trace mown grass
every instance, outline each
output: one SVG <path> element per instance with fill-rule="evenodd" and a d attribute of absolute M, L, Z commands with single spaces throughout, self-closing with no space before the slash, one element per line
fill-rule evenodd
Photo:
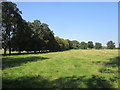
<path fill-rule="evenodd" d="M 118 50 L 68 50 L 70 51 L 58 52 L 49 53 L 41 54 L 34 54 L 24 55 L 4 56 L 2 57 L 3 65 L 3 88 L 118 88 L 118 78 L 119 80 L 118 73 L 118 61 L 119 59 L 118 54 Z"/>

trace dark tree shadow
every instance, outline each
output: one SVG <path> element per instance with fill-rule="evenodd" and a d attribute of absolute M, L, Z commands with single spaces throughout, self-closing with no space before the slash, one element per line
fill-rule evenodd
<path fill-rule="evenodd" d="M 105 77 L 104 76 L 92 75 L 92 78 L 88 79 L 87 84 L 88 87 L 91 88 L 114 88 L 110 80 L 105 79 Z"/>
<path fill-rule="evenodd" d="M 97 64 L 101 64 L 105 66 L 110 67 L 108 66 L 115 68 L 113 67 L 117 67 L 120 66 L 120 57 L 114 57 L 116 58 L 112 58 L 108 59 L 108 62 L 98 61 L 92 61 L 92 63 Z"/>
<path fill-rule="evenodd" d="M 0 55 L 5 56 L 10 56 L 17 55 L 21 55 L 34 54 L 40 54 L 49 53 L 51 52 L 46 52 L 48 51 L 44 52 L 32 52 L 26 53 L 28 52 L 23 53 L 25 52 L 20 53 L 16 53 L 6 54 L 0 54 Z"/>
<path fill-rule="evenodd" d="M 99 71 L 99 72 L 104 73 L 116 73 L 118 72 L 114 70 L 107 68 L 109 69 L 105 68 L 101 68 Z"/>
<path fill-rule="evenodd" d="M 52 81 L 46 78 L 44 78 L 40 76 L 33 77 L 27 76 L 18 78 L 13 80 L 5 78 L 3 78 L 3 88 L 83 88 L 83 84 L 84 86 L 85 84 L 86 88 L 113 88 L 113 85 L 109 82 L 111 81 L 107 80 L 103 77 L 96 75 L 92 75 L 92 77 L 88 79 L 88 78 L 85 77 L 87 76 L 81 76 L 77 77 L 77 76 L 66 77 L 62 77 Z"/>
<path fill-rule="evenodd" d="M 118 70 L 119 70 L 120 61 L 120 57 L 116 57 L 114 58 L 110 58 L 108 62 L 104 62 L 103 65 L 104 63 L 104 68 L 101 68 L 99 71 L 99 72 L 104 73 L 118 73 L 118 71 L 110 69 L 105 67 L 112 67 L 113 68 L 118 67 Z"/>
<path fill-rule="evenodd" d="M 58 52 L 69 51 L 67 50 L 57 50 L 55 51 L 48 51 L 36 52 L 38 51 L 34 52 L 28 52 L 30 53 L 27 52 L 15 53 L 12 52 L 11 54 L 0 54 L 0 56 L 8 56 L 21 55 L 34 54 L 42 54 L 47 53 Z"/>
<path fill-rule="evenodd" d="M 2 69 L 8 68 L 12 67 L 19 66 L 22 64 L 24 64 L 30 62 L 35 62 L 36 61 L 45 60 L 49 58 L 41 57 L 32 56 L 32 57 L 18 58 L 17 58 L 3 57 L 2 60 Z"/>
<path fill-rule="evenodd" d="M 105 68 L 108 67 L 112 67 L 113 68 L 118 67 L 119 70 L 120 64 L 120 57 L 114 57 L 116 58 L 112 58 L 108 59 L 108 62 L 98 61 L 92 61 L 92 63 L 97 64 L 101 64 L 105 66 L 99 70 L 99 72 L 104 73 L 118 73 L 118 71 L 113 70 L 109 68 Z"/>
<path fill-rule="evenodd" d="M 119 76 L 114 76 L 110 78 L 109 79 L 110 82 L 114 82 L 118 81 L 119 83 L 120 79 L 119 74 L 120 68 L 119 70 L 120 64 L 120 57 L 119 56 L 117 57 L 108 59 L 108 62 L 93 62 L 96 64 L 101 64 L 105 66 L 99 70 L 99 72 L 104 73 L 109 73 L 107 74 L 113 73 L 118 75 Z M 114 68 L 118 67 L 118 70 L 111 69 L 111 67 Z M 106 86 L 107 83 L 102 84 Z M 109 86 L 108 84 L 107 86 Z M 94 80 L 93 79 L 93 81 L 94 81 Z M 102 81 L 102 83 L 103 83 L 103 82 Z"/>
<path fill-rule="evenodd" d="M 108 63 L 107 61 L 105 64 L 105 66 L 117 67 L 120 66 L 120 57 L 116 57 L 114 58 L 110 58 Z"/>

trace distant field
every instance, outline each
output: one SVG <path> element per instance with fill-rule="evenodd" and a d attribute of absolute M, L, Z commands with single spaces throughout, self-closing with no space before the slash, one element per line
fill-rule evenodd
<path fill-rule="evenodd" d="M 2 63 L 3 61 L 3 88 L 7 87 L 8 88 L 118 88 L 118 50 L 71 50 L 67 51 L 59 52 L 40 54 L 35 54 L 21 55 L 7 56 L 3 56 Z"/>

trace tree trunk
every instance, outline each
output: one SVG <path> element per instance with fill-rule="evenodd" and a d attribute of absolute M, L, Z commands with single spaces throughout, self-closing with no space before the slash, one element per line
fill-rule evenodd
<path fill-rule="evenodd" d="M 33 52 L 36 53 L 36 51 Z"/>
<path fill-rule="evenodd" d="M 6 55 L 6 48 L 4 48 L 4 55 Z"/>
<path fill-rule="evenodd" d="M 11 47 L 9 47 L 9 54 L 11 54 Z"/>
<path fill-rule="evenodd" d="M 20 49 L 19 51 L 19 55 L 21 53 Z"/>
<path fill-rule="evenodd" d="M 8 25 L 8 28 L 7 28 L 9 32 L 8 35 L 8 44 L 9 50 L 9 54 L 11 54 L 11 40 L 10 35 L 11 37 L 10 32 L 10 25 Z"/>

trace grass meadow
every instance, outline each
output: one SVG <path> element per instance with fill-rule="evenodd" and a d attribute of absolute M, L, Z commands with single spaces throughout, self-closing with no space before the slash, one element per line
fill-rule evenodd
<path fill-rule="evenodd" d="M 71 50 L 60 52 L 56 52 L 37 54 L 15 55 L 7 56 L 2 56 L 2 70 L 3 88 L 7 87 L 8 88 L 118 88 L 118 78 L 119 80 L 118 73 L 118 61 L 119 59 L 118 54 L 118 50 L 106 50 L 108 49 L 102 50 L 82 50 L 78 49 L 80 50 Z"/>

